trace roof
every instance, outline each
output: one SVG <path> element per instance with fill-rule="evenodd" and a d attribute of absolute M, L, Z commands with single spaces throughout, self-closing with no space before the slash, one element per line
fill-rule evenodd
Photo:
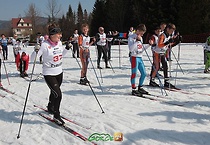
<path fill-rule="evenodd" d="M 12 18 L 12 28 L 33 28 L 30 26 L 18 26 L 19 23 L 27 23 L 31 24 L 33 22 L 28 18 Z"/>

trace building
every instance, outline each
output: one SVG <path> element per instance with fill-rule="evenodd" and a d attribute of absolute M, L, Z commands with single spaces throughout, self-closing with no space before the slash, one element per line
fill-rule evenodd
<path fill-rule="evenodd" d="M 32 33 L 32 21 L 30 19 L 26 18 L 12 18 L 12 27 L 13 35 L 16 34 L 18 38 L 29 38 Z"/>

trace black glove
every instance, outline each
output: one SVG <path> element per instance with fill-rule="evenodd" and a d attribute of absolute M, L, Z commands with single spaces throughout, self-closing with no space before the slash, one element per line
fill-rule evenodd
<path fill-rule="evenodd" d="M 171 38 L 163 44 L 168 45 L 169 43 L 173 43 L 175 41 Z"/>
<path fill-rule="evenodd" d="M 157 45 L 155 44 L 150 45 L 153 47 L 154 47 Z"/>
<path fill-rule="evenodd" d="M 68 42 L 67 40 L 65 49 L 69 50 L 72 46 L 71 42 L 69 40 Z"/>
<path fill-rule="evenodd" d="M 171 38 L 167 41 L 169 41 L 169 43 L 173 43 L 175 41 Z"/>

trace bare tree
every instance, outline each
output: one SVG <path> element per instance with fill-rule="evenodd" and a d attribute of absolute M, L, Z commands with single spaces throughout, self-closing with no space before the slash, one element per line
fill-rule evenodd
<path fill-rule="evenodd" d="M 32 4 L 29 4 L 28 10 L 25 12 L 25 16 L 30 19 L 31 19 L 32 23 L 32 29 L 34 35 L 37 31 L 37 22 L 39 21 L 40 17 L 40 11 L 36 8 L 34 3 L 30 3 Z"/>
<path fill-rule="evenodd" d="M 55 21 L 56 16 L 57 17 L 61 10 L 61 5 L 58 5 L 57 0 L 48 0 L 47 6 L 47 10 L 49 10 L 49 13 L 47 14 L 50 20 L 48 21 Z"/>

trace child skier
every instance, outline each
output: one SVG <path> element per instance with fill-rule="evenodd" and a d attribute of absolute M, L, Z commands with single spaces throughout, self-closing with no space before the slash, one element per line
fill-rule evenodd
<path fill-rule="evenodd" d="M 146 26 L 143 24 L 141 24 L 137 26 L 136 31 L 134 34 L 130 35 L 129 39 L 128 37 L 128 42 L 129 50 L 131 54 L 130 60 L 131 64 L 131 79 L 132 95 L 142 96 L 142 94 L 147 94 L 149 93 L 142 88 L 144 80 L 145 80 L 146 74 L 145 67 L 142 58 L 142 54 L 145 49 L 146 49 L 143 45 L 143 41 L 142 37 L 143 35 L 146 31 Z M 136 87 L 135 82 L 137 70 L 141 73 L 139 80 L 138 90 L 136 90 Z"/>
<path fill-rule="evenodd" d="M 83 32 L 79 37 L 78 42 L 80 50 L 80 58 L 82 66 L 81 71 L 81 73 L 80 84 L 84 85 L 89 82 L 86 75 L 87 75 L 87 70 L 89 62 L 90 56 L 90 52 L 89 47 L 95 42 L 95 38 L 94 37 L 92 41 L 90 40 L 90 36 L 88 34 L 89 30 L 89 26 L 87 24 L 83 24 L 82 27 L 82 32 Z"/>
<path fill-rule="evenodd" d="M 28 75 L 26 71 L 28 70 L 29 60 L 29 55 L 23 50 L 19 50 L 18 54 L 17 52 L 16 58 L 15 60 L 17 69 L 20 73 L 20 77 L 27 77 Z"/>
<path fill-rule="evenodd" d="M 154 53 L 156 63 L 155 64 L 155 69 L 152 73 L 151 77 L 150 84 L 154 86 L 157 86 L 155 82 L 154 83 L 155 77 L 158 71 L 160 66 L 159 63 L 161 61 L 163 69 L 164 75 L 164 87 L 171 88 L 175 88 L 175 86 L 169 83 L 168 71 L 168 67 L 166 59 L 166 52 L 169 47 L 171 47 L 175 46 L 174 40 L 172 39 L 171 35 L 174 31 L 176 28 L 174 24 L 169 23 L 166 27 L 166 28 L 163 33 L 159 35 L 157 46 L 153 49 L 155 54 Z"/>
<path fill-rule="evenodd" d="M 204 52 L 206 57 L 205 66 L 204 73 L 210 73 L 210 68 L 209 70 L 210 64 L 210 35 L 207 39 L 205 44 L 203 48 L 204 48 Z"/>
<path fill-rule="evenodd" d="M 154 51 L 158 43 L 158 38 L 161 32 L 161 28 L 160 27 L 156 27 L 154 33 L 151 37 L 150 40 L 153 41 L 153 44 L 151 48 L 152 49 L 153 59 L 153 63 L 152 65 L 150 77 L 151 77 L 150 80 L 149 85 L 155 87 L 159 87 L 159 86 L 154 80 L 158 70 L 155 68 L 160 68 L 160 59 L 158 58 L 162 57 L 157 53 Z"/>

